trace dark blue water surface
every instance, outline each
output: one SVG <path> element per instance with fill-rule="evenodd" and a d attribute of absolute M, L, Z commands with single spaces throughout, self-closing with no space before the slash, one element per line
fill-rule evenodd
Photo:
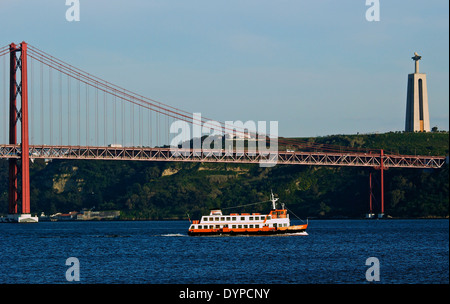
<path fill-rule="evenodd" d="M 367 283 L 366 272 L 370 266 L 366 266 L 366 260 L 370 257 L 376 257 L 380 264 L 380 283 L 390 284 L 427 283 L 449 283 L 449 220 L 310 220 L 307 236 L 280 236 L 190 237 L 185 233 L 189 225 L 188 221 L 96 222 L 43 222 L 36 224 L 0 224 L 0 283 L 66 283 L 66 258 L 77 257 L 80 263 L 80 283 L 129 283 L 188 284 L 211 283 L 219 284 L 250 283 L 266 284 Z"/>

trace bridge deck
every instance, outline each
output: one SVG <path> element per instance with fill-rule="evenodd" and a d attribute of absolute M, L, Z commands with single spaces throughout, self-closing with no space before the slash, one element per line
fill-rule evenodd
<path fill-rule="evenodd" d="M 293 152 L 279 151 L 273 154 L 263 155 L 246 151 L 227 153 L 222 150 L 206 152 L 187 150 L 175 153 L 168 148 L 130 147 L 94 147 L 72 146 L 55 146 L 29 145 L 29 154 L 31 159 L 70 159 L 101 160 L 119 160 L 152 161 L 199 162 L 249 163 L 257 164 L 263 162 L 270 164 L 311 165 L 342 166 L 371 167 L 379 167 L 381 163 L 381 155 L 369 153 L 303 152 Z M 383 168 L 440 168 L 446 163 L 446 157 L 440 156 L 427 156 L 393 155 L 383 155 Z M 11 158 L 20 158 L 21 152 L 20 145 L 0 145 L 0 158 L 6 159 Z"/>

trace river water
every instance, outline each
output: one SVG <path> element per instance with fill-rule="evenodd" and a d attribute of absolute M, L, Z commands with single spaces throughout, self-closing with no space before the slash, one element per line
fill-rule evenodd
<path fill-rule="evenodd" d="M 74 265 L 65 261 L 72 256 L 78 260 L 79 280 L 75 283 L 96 284 L 124 283 L 131 284 L 336 284 L 347 283 L 368 284 L 366 273 L 370 273 L 372 280 L 376 272 L 368 271 L 373 266 L 378 266 L 378 279 L 371 282 L 381 284 L 414 284 L 418 283 L 449 284 L 449 220 L 426 220 L 309 220 L 308 235 L 279 236 L 187 237 L 188 221 L 123 221 L 101 222 L 43 222 L 36 224 L 0 224 L 0 283 L 68 283 L 66 273 Z M 370 258 L 376 258 L 378 265 L 365 262 Z M 296 225 L 302 222 L 291 221 Z"/>

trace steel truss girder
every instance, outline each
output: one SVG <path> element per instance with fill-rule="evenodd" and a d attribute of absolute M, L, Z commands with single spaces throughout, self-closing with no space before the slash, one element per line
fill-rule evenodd
<path fill-rule="evenodd" d="M 33 159 L 73 159 L 96 160 L 119 160 L 152 161 L 195 162 L 250 163 L 258 164 L 262 161 L 270 162 L 276 160 L 276 164 L 306 165 L 341 166 L 364 167 L 380 167 L 382 158 L 384 168 L 440 168 L 446 163 L 446 158 L 438 156 L 385 155 L 366 153 L 336 153 L 314 152 L 290 152 L 280 151 L 271 155 L 262 155 L 257 153 L 241 152 L 232 152 L 210 151 L 205 153 L 200 151 L 190 150 L 174 153 L 168 148 L 116 147 L 97 147 L 29 145 L 29 157 Z M 0 159 L 20 158 L 22 153 L 20 145 L 0 145 Z"/>

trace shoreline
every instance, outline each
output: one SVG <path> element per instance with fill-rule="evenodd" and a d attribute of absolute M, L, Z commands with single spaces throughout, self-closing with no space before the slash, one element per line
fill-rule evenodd
<path fill-rule="evenodd" d="M 450 219 L 447 215 L 447 217 L 387 217 L 380 219 L 377 218 L 369 219 L 362 217 L 353 218 L 343 217 L 318 218 L 312 217 L 306 219 L 315 221 L 332 220 L 350 220 L 348 221 L 355 220 L 365 220 L 369 221 L 384 220 L 448 220 Z M 43 220 L 39 219 L 39 222 L 99 222 L 142 222 L 146 221 L 150 222 L 167 221 L 171 222 L 180 221 L 191 222 L 187 219 L 172 219 L 167 219 L 104 219 L 82 220 Z"/>

